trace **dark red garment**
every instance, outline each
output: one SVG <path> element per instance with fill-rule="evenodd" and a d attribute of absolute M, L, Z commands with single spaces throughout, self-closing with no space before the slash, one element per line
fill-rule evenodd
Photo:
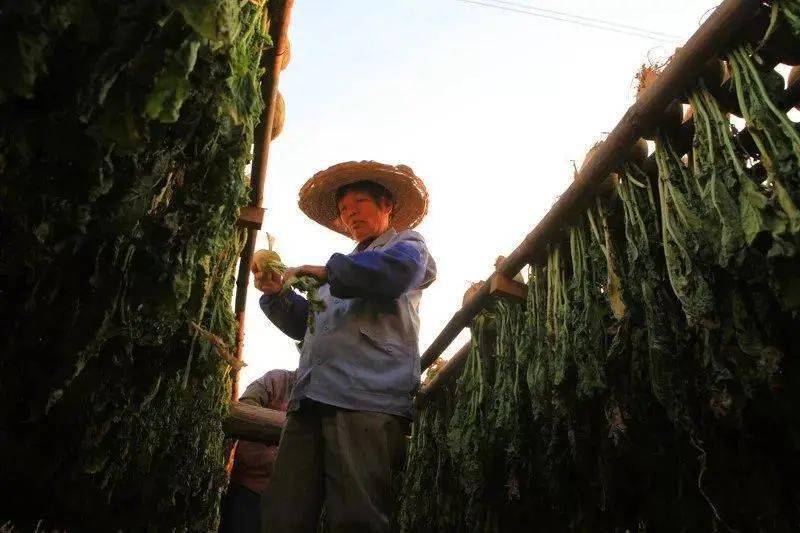
<path fill-rule="evenodd" d="M 254 492 L 262 493 L 268 484 L 278 450 L 278 446 L 271 446 L 251 441 L 239 440 L 236 448 L 230 480 L 232 484 L 239 484 Z M 295 371 L 277 369 L 270 371 L 249 385 L 240 399 L 240 402 L 286 412 L 292 388 L 295 382 Z"/>

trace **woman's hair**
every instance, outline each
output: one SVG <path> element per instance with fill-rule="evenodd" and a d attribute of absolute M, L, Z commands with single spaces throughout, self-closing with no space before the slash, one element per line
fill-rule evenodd
<path fill-rule="evenodd" d="M 338 188 L 336 192 L 335 198 L 337 206 L 343 197 L 350 192 L 358 192 L 367 194 L 380 206 L 383 199 L 394 209 L 394 199 L 390 191 L 383 186 L 375 182 L 367 180 L 363 180 L 344 185 Z"/>

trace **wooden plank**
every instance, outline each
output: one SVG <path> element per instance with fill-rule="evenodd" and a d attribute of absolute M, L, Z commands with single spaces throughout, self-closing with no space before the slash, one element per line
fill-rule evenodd
<path fill-rule="evenodd" d="M 516 302 L 526 302 L 527 298 L 528 288 L 524 283 L 509 278 L 501 274 L 497 273 L 491 277 L 489 292 L 491 296 L 503 297 Z"/>
<path fill-rule="evenodd" d="M 242 208 L 236 223 L 239 226 L 254 230 L 260 230 L 262 226 L 265 209 L 261 207 L 251 206 L 247 206 Z"/>
<path fill-rule="evenodd" d="M 284 412 L 260 407 L 238 402 L 232 402 L 228 416 L 224 419 L 222 424 L 223 430 L 228 437 L 269 444 L 279 444 L 282 429 L 285 424 L 286 415 Z"/>

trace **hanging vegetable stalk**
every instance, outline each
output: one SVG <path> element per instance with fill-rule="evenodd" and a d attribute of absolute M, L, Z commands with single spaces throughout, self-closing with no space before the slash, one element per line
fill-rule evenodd
<path fill-rule="evenodd" d="M 627 316 L 626 305 L 622 285 L 622 266 L 618 250 L 611 233 L 609 219 L 615 215 L 616 206 L 614 190 L 619 180 L 618 173 L 612 173 L 604 182 L 595 199 L 594 206 L 587 209 L 585 214 L 591 230 L 592 244 L 588 249 L 589 255 L 589 265 L 605 264 L 605 273 L 600 273 L 605 279 L 601 289 L 616 320 L 621 320 Z M 628 156 L 629 160 L 640 164 L 647 158 L 647 143 L 641 138 L 630 150 Z M 587 152 L 586 161 L 590 159 L 593 154 L 603 143 L 598 142 Z"/>
<path fill-rule="evenodd" d="M 657 190 L 651 183 L 649 177 L 634 164 L 629 162 L 624 168 L 617 189 L 623 206 L 627 260 L 626 291 L 629 296 L 631 320 L 635 327 L 646 330 L 647 374 L 652 392 L 666 410 L 671 419 L 677 421 L 686 420 L 687 414 L 684 409 L 687 383 L 682 354 L 687 352 L 690 340 L 687 334 L 686 320 L 670 284 L 664 260 L 661 232 L 661 219 L 659 215 Z"/>
<path fill-rule="evenodd" d="M 457 531 L 463 527 L 467 501 L 461 496 L 461 488 L 458 478 L 459 466 L 451 462 L 448 447 L 448 432 L 451 418 L 456 405 L 455 382 L 446 386 L 428 401 L 415 422 L 408 450 L 397 520 L 398 530 L 404 533 L 415 533 L 421 531 Z"/>
<path fill-rule="evenodd" d="M 686 168 L 666 135 L 661 134 L 656 139 L 656 157 L 659 173 L 658 185 L 660 204 L 662 239 L 666 270 L 674 293 L 680 301 L 691 330 L 687 333 L 696 335 L 697 345 L 688 344 L 691 351 L 684 353 L 684 357 L 690 356 L 686 363 L 690 365 L 699 359 L 701 367 L 708 367 L 713 354 L 714 346 L 710 337 L 719 325 L 718 309 L 709 280 L 710 273 L 707 268 L 711 261 L 709 256 L 713 254 L 713 239 L 709 238 L 710 228 L 707 220 L 701 216 L 703 191 L 695 176 Z M 686 420 L 690 436 L 695 432 L 695 422 L 692 417 Z M 684 377 L 697 376 L 697 367 L 690 366 Z M 690 396 L 693 392 L 693 383 L 689 382 L 685 387 Z"/>
<path fill-rule="evenodd" d="M 408 448 L 402 488 L 402 494 L 406 495 L 399 510 L 398 523 L 400 531 L 410 532 L 424 530 L 424 525 L 436 523 L 436 512 L 434 492 L 430 490 L 435 481 L 435 470 L 430 466 L 435 464 L 443 454 L 443 450 L 439 449 L 440 442 L 433 433 L 433 420 L 438 410 L 442 408 L 447 398 L 443 391 L 435 398 L 431 399 L 424 409 L 420 413 L 413 426 Z"/>
<path fill-rule="evenodd" d="M 695 129 L 689 169 L 673 146 L 675 122 L 650 133 L 656 142 L 657 179 L 643 173 L 644 149 L 619 169 L 615 198 L 603 198 L 565 231 L 569 239 L 550 244 L 543 262 L 531 268 L 524 316 L 511 305 L 498 303 L 473 324 L 473 343 L 463 375 L 449 394 L 452 409 L 442 431 L 430 430 L 430 417 L 421 422 L 412 450 L 429 468 L 410 467 L 413 476 L 429 480 L 407 486 L 435 488 L 436 511 L 420 502 L 422 520 L 409 521 L 403 530 L 471 531 L 527 529 L 588 531 L 641 530 L 662 527 L 689 530 L 783 530 L 796 524 L 798 491 L 792 482 L 800 473 L 800 459 L 794 437 L 800 430 L 794 407 L 800 399 L 800 367 L 787 363 L 797 351 L 796 317 L 786 303 L 791 284 L 774 285 L 782 261 L 789 259 L 798 240 L 788 212 L 800 193 L 795 175 L 785 176 L 786 168 L 798 168 L 797 145 L 782 116 L 771 110 L 757 81 L 764 75 L 744 63 L 752 59 L 735 52 L 733 78 L 750 127 L 759 136 L 759 156 L 768 172 L 766 181 L 758 176 L 715 97 L 717 84 L 706 78 L 689 93 Z M 452 485 L 437 477 L 442 471 L 450 472 Z M 431 405 L 437 417 L 446 410 Z M 409 495 L 408 510 L 419 495 Z M 485 341 L 495 327 L 496 340 Z M 422 447 L 439 451 L 426 456 Z M 783 308 L 774 295 L 783 295 Z"/>
<path fill-rule="evenodd" d="M 629 425 L 633 417 L 645 411 L 649 402 L 642 401 L 642 393 L 647 390 L 646 375 L 643 366 L 646 360 L 647 347 L 646 340 L 638 328 L 641 324 L 640 303 L 631 296 L 639 294 L 637 290 L 631 290 L 626 283 L 628 274 L 623 256 L 617 251 L 626 244 L 620 237 L 623 233 L 624 223 L 624 204 L 615 192 L 611 197 L 605 194 L 598 196 L 594 207 L 587 210 L 586 215 L 591 231 L 592 240 L 588 250 L 588 263 L 598 281 L 595 289 L 593 325 L 597 330 L 592 336 L 603 351 L 605 359 L 598 362 L 607 384 L 603 390 L 605 401 L 605 431 L 610 441 L 604 445 L 620 450 L 623 442 L 629 442 Z M 647 158 L 647 143 L 641 138 L 629 151 L 629 165 L 640 164 Z M 624 186 L 620 182 L 625 178 L 614 172 L 608 180 L 617 188 Z"/>
<path fill-rule="evenodd" d="M 753 50 L 748 44 L 731 53 L 728 59 L 731 70 L 739 105 L 758 150 L 758 155 L 768 174 L 770 184 L 774 189 L 777 201 L 789 224 L 789 231 L 795 235 L 800 229 L 800 212 L 797 207 L 800 202 L 800 179 L 798 158 L 800 158 L 800 135 L 791 121 L 774 103 L 775 98 L 783 88 L 783 79 L 776 73 L 765 74 L 759 71 L 753 60 Z"/>
<path fill-rule="evenodd" d="M 563 412 L 568 408 L 564 403 L 563 388 L 571 384 L 567 382 L 571 368 L 572 358 L 567 322 L 569 307 L 565 277 L 565 268 L 560 247 L 555 247 L 548 256 L 547 263 L 547 302 L 546 321 L 547 331 L 546 340 L 551 359 L 550 367 L 553 391 L 553 403 L 557 412 Z"/>
<path fill-rule="evenodd" d="M 719 396 L 715 402 L 715 414 L 724 414 L 728 407 L 735 407 L 727 382 L 732 378 L 745 385 L 744 391 L 752 390 L 752 379 L 768 379 L 776 371 L 779 351 L 764 340 L 764 332 L 770 332 L 770 314 L 763 305 L 754 313 L 754 303 L 771 301 L 765 275 L 767 265 L 763 253 L 752 245 L 759 236 L 769 239 L 771 228 L 783 228 L 763 190 L 745 166 L 746 156 L 735 142 L 731 125 L 703 80 L 690 98 L 694 111 L 695 133 L 693 155 L 693 173 L 702 188 L 705 209 L 701 214 L 706 223 L 710 245 L 716 249 L 716 262 L 705 267 L 713 272 L 713 287 L 718 307 L 719 324 L 710 342 L 717 344 L 713 348 L 712 394 Z"/>
<path fill-rule="evenodd" d="M 781 21 L 789 27 L 795 39 L 800 40 L 800 1 L 796 0 L 775 0 L 774 5 L 778 10 L 781 16 Z"/>
<path fill-rule="evenodd" d="M 436 494 L 436 522 L 430 522 L 437 524 L 436 531 L 452 531 L 457 530 L 461 527 L 467 502 L 461 495 L 458 475 L 459 465 L 453 462 L 449 454 L 448 437 L 452 415 L 458 404 L 455 394 L 457 383 L 451 383 L 443 390 L 438 408 L 436 408 L 431 426 L 432 434 L 437 442 L 439 453 L 437 459 L 433 464 L 433 471 L 435 475 L 433 490 Z"/>
<path fill-rule="evenodd" d="M 741 155 L 734 150 L 730 125 L 707 87 L 719 87 L 722 75 L 720 61 L 713 61 L 707 67 L 698 89 L 689 95 L 695 128 L 692 150 L 691 172 L 699 188 L 699 215 L 706 221 L 709 240 L 716 254 L 716 264 L 725 268 L 741 250 L 744 243 L 744 234 L 735 197 L 740 189 L 740 181 L 746 181 L 753 186 L 752 181 L 745 175 Z"/>
<path fill-rule="evenodd" d="M 548 451 L 559 447 L 564 438 L 565 431 L 563 416 L 569 414 L 565 406 L 564 392 L 570 392 L 559 387 L 564 380 L 564 351 L 559 352 L 556 337 L 563 324 L 556 309 L 562 307 L 564 294 L 561 288 L 561 274 L 555 263 L 560 263 L 560 253 L 557 249 L 548 253 L 546 263 L 532 268 L 528 283 L 529 288 L 526 309 L 526 344 L 530 351 L 526 379 L 530 396 L 530 411 L 531 420 L 529 457 L 527 461 L 530 479 L 526 483 L 534 495 L 544 492 L 563 493 L 564 487 L 561 474 L 566 465 L 565 459 L 548 458 Z"/>
<path fill-rule="evenodd" d="M 605 391 L 607 385 L 605 373 L 605 361 L 608 350 L 607 339 L 607 328 L 611 325 L 612 310 L 608 302 L 614 302 L 617 312 L 624 313 L 617 271 L 616 257 L 607 240 L 607 222 L 598 201 L 597 210 L 590 208 L 586 213 L 586 217 L 570 229 L 571 273 L 570 290 L 572 303 L 568 321 L 577 371 L 577 394 L 579 398 Z"/>
<path fill-rule="evenodd" d="M 684 165 L 679 154 L 675 152 L 670 138 L 678 131 L 682 118 L 681 105 L 674 99 L 656 128 L 650 134 L 656 145 L 655 156 L 659 172 L 658 188 L 659 208 L 661 216 L 662 241 L 669 278 L 675 293 L 681 302 L 690 324 L 699 326 L 714 327 L 714 304 L 712 291 L 700 265 L 708 263 L 706 256 L 709 252 L 706 228 L 700 214 L 704 208 L 704 201 L 702 187 Z M 638 75 L 640 94 L 659 77 L 663 64 L 642 68 Z"/>
<path fill-rule="evenodd" d="M 758 70 L 753 60 L 753 50 L 748 44 L 731 53 L 728 58 L 739 104 L 758 152 L 758 156 L 767 173 L 767 190 L 772 208 L 767 211 L 767 204 L 761 209 L 768 213 L 762 219 L 747 224 L 748 235 L 753 238 L 762 233 L 770 235 L 771 241 L 767 254 L 771 271 L 771 283 L 784 308 L 794 311 L 800 307 L 800 208 L 800 134 L 794 124 L 774 103 L 775 96 L 783 87 L 783 79 L 775 73 L 765 74 Z"/>
<path fill-rule="evenodd" d="M 538 418 L 548 413 L 552 392 L 551 360 L 549 348 L 547 341 L 547 268 L 543 266 L 536 266 L 531 269 L 528 282 L 528 293 L 526 307 L 526 344 L 530 351 L 526 377 L 528 388 L 530 392 L 531 408 L 534 417 Z"/>
<path fill-rule="evenodd" d="M 532 432 L 532 443 L 536 451 L 529 460 L 531 479 L 528 483 L 536 493 L 547 492 L 554 498 L 572 502 L 571 488 L 567 482 L 577 468 L 575 459 L 581 455 L 585 442 L 579 436 L 590 434 L 582 415 L 575 417 L 576 411 L 603 385 L 603 372 L 597 372 L 596 361 L 605 359 L 604 342 L 594 352 L 583 337 L 574 335 L 576 329 L 582 329 L 584 334 L 597 329 L 594 325 L 588 326 L 585 321 L 590 314 L 591 304 L 585 309 L 582 292 L 592 277 L 576 277 L 569 264 L 572 254 L 565 255 L 566 246 L 556 245 L 549 248 L 545 265 L 535 269 L 529 283 L 528 322 L 530 328 L 528 345 L 533 347 L 527 373 L 531 397 L 531 405 L 537 429 Z M 586 244 L 585 227 L 572 234 L 571 244 L 577 256 L 581 255 Z"/>
<path fill-rule="evenodd" d="M 488 402 L 487 420 L 493 437 L 491 445 L 496 449 L 504 451 L 503 464 L 504 465 L 508 500 L 518 499 L 520 483 L 519 479 L 523 452 L 524 418 L 528 400 L 526 392 L 525 375 L 528 364 L 529 353 L 525 331 L 525 318 L 523 306 L 502 299 L 495 302 L 496 334 L 494 351 L 496 359 L 495 363 L 494 382 L 492 386 L 492 401 Z"/>
<path fill-rule="evenodd" d="M 656 141 L 656 156 L 659 172 L 659 191 L 662 237 L 667 270 L 674 292 L 681 302 L 690 324 L 711 328 L 715 320 L 715 302 L 709 283 L 705 276 L 706 270 L 702 267 L 709 262 L 708 255 L 711 251 L 708 235 L 708 228 L 699 214 L 703 200 L 703 193 L 700 185 L 683 163 L 666 136 L 660 136 Z"/>
<path fill-rule="evenodd" d="M 456 397 L 460 400 L 454 407 L 447 434 L 448 451 L 452 464 L 458 465 L 458 484 L 466 506 L 465 522 L 473 529 L 479 529 L 495 520 L 486 502 L 485 491 L 487 473 L 492 457 L 491 442 L 492 438 L 487 419 L 489 403 L 494 402 L 492 386 L 494 380 L 496 321 L 494 311 L 484 310 L 473 320 L 471 346 L 464 369 L 457 382 Z"/>

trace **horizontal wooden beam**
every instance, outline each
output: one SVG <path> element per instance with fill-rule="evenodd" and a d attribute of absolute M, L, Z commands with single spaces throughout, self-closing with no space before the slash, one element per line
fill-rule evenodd
<path fill-rule="evenodd" d="M 246 206 L 241 209 L 237 222 L 238 226 L 259 231 L 262 227 L 265 210 L 264 208 L 253 206 Z"/>
<path fill-rule="evenodd" d="M 223 421 L 223 430 L 227 437 L 240 439 L 274 445 L 279 443 L 282 429 L 285 424 L 286 416 L 284 412 L 238 402 L 231 402 L 228 416 Z"/>
<path fill-rule="evenodd" d="M 725 0 L 676 54 L 652 86 L 643 92 L 581 170 L 572 183 L 543 218 L 516 249 L 501 263 L 500 272 L 511 278 L 527 264 L 542 261 L 547 245 L 562 235 L 562 231 L 575 216 L 586 208 L 609 175 L 622 164 L 630 149 L 644 133 L 658 124 L 669 104 L 692 86 L 697 80 L 708 62 L 718 57 L 728 49 L 734 36 L 764 7 L 760 0 Z M 421 357 L 422 368 L 427 368 L 484 307 L 489 301 L 489 283 L 486 283 L 470 301 L 457 312 Z"/>
<path fill-rule="evenodd" d="M 415 400 L 415 405 L 418 409 L 425 404 L 433 395 L 446 385 L 449 380 L 457 378 L 464 366 L 469 350 L 469 343 L 458 351 L 445 365 L 431 382 L 419 391 Z M 789 110 L 800 102 L 800 76 L 791 78 L 786 91 L 777 103 L 782 110 Z M 484 290 L 483 298 L 487 300 L 498 291 L 491 288 L 494 287 L 503 286 L 503 292 L 509 292 L 516 291 L 515 299 L 525 299 L 523 289 L 527 290 L 524 284 L 511 280 L 515 285 L 515 289 L 508 289 L 505 285 L 508 279 L 504 276 L 492 275 L 489 291 Z M 693 122 L 689 121 L 683 124 L 678 143 L 678 152 L 683 153 L 690 148 L 694 131 Z M 746 128 L 738 134 L 739 141 L 748 147 L 752 142 Z M 646 169 L 655 171 L 654 155 L 648 158 Z M 473 303 L 481 293 L 477 292 L 465 303 Z M 465 311 L 462 307 L 462 314 L 467 315 L 471 309 Z"/>

